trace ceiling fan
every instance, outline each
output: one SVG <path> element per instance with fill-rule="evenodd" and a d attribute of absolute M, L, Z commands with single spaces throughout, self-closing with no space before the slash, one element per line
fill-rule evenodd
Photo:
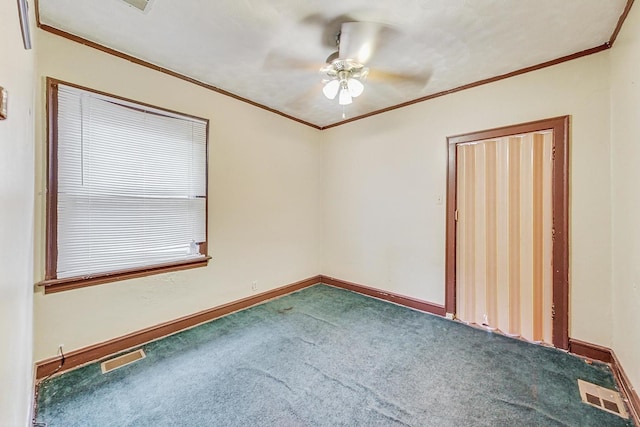
<path fill-rule="evenodd" d="M 420 91 L 430 79 L 430 72 L 409 73 L 401 71 L 383 71 L 384 63 L 390 52 L 405 50 L 407 46 L 407 38 L 403 38 L 401 32 L 395 29 L 392 25 L 378 21 L 358 20 L 345 14 L 331 19 L 319 14 L 310 16 L 302 20 L 302 24 L 322 28 L 322 45 L 336 51 L 329 55 L 323 63 L 309 62 L 293 56 L 275 51 L 268 55 L 265 62 L 265 67 L 290 70 L 297 69 L 306 73 L 319 70 L 322 85 L 321 89 L 325 97 L 331 100 L 337 99 L 343 110 L 344 118 L 344 107 L 352 103 L 353 99 L 361 95 L 365 89 L 365 83 L 402 84 L 410 84 Z M 393 66 L 399 68 L 398 61 L 393 59 Z M 369 64 L 379 48 L 379 52 L 374 61 Z"/>
<path fill-rule="evenodd" d="M 338 97 L 338 103 L 343 106 L 351 104 L 355 98 L 361 95 L 364 90 L 364 81 L 367 79 L 390 82 L 406 81 L 423 86 L 427 83 L 429 76 L 427 72 L 419 75 L 371 70 L 366 65 L 374 53 L 384 33 L 389 36 L 390 32 L 384 32 L 386 26 L 379 23 L 358 21 L 348 22 L 341 23 L 339 32 L 335 35 L 335 43 L 338 50 L 327 57 L 326 64 L 320 70 L 323 80 L 323 93 L 327 98 L 332 100 Z"/>
<path fill-rule="evenodd" d="M 340 105 L 347 105 L 352 103 L 352 99 L 361 95 L 364 90 L 363 82 L 369 74 L 369 68 L 364 66 L 374 51 L 381 26 L 377 24 L 368 22 L 344 22 L 335 38 L 338 50 L 330 55 L 326 60 L 326 65 L 320 69 L 324 82 L 323 93 L 329 99 L 335 99 L 339 93 L 338 100 Z"/>

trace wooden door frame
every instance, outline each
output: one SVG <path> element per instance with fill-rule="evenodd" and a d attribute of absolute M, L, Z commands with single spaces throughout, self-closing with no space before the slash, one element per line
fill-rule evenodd
<path fill-rule="evenodd" d="M 555 313 L 552 323 L 553 335 L 553 346 L 568 350 L 569 342 L 568 332 L 569 292 L 569 135 L 570 123 L 569 116 L 562 116 L 553 118 L 493 129 L 447 137 L 448 151 L 447 184 L 445 280 L 445 307 L 447 315 L 456 313 L 456 228 L 455 213 L 457 202 L 457 144 L 553 129 L 552 168 L 552 215 L 553 309 Z"/>

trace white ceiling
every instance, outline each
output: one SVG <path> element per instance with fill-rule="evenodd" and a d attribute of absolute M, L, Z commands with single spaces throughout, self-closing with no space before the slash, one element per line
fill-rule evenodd
<path fill-rule="evenodd" d="M 425 85 L 394 79 L 365 81 L 365 92 L 344 110 L 347 119 L 541 63 L 602 45 L 609 40 L 628 0 L 398 0 L 373 3 L 369 0 L 152 0 L 150 8 L 144 13 L 120 0 L 39 0 L 40 23 L 65 31 L 224 90 L 320 127 L 326 126 L 343 120 L 343 108 L 321 94 L 322 78 L 318 72 L 326 57 L 335 50 L 328 41 L 340 26 L 335 24 L 348 15 L 352 20 L 380 22 L 389 26 L 380 39 L 378 48 L 367 65 L 373 70 L 429 77 Z"/>

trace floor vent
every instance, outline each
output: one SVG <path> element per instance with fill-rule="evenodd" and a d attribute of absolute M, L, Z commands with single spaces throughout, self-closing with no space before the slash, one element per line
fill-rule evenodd
<path fill-rule="evenodd" d="M 125 354 L 101 363 L 101 368 L 103 374 L 114 370 L 132 363 L 147 357 L 142 349 L 140 349 L 133 352 Z"/>
<path fill-rule="evenodd" d="M 615 391 L 578 379 L 578 384 L 581 397 L 583 402 L 619 416 L 626 419 L 628 418 L 628 414 L 626 410 L 623 402 L 619 393 Z"/>

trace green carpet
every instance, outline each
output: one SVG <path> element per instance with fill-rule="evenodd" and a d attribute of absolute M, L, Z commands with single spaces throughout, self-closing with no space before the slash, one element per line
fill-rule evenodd
<path fill-rule="evenodd" d="M 448 320 L 325 285 L 317 285 L 143 346 L 147 358 L 103 375 L 97 362 L 43 382 L 39 392 L 37 420 L 50 427 L 95 426 L 490 426 L 632 426 L 631 422 L 581 403 L 576 380 L 580 378 L 609 388 L 615 388 L 611 373 L 606 365 L 588 365 L 581 359 L 562 352 L 479 330 Z"/>

